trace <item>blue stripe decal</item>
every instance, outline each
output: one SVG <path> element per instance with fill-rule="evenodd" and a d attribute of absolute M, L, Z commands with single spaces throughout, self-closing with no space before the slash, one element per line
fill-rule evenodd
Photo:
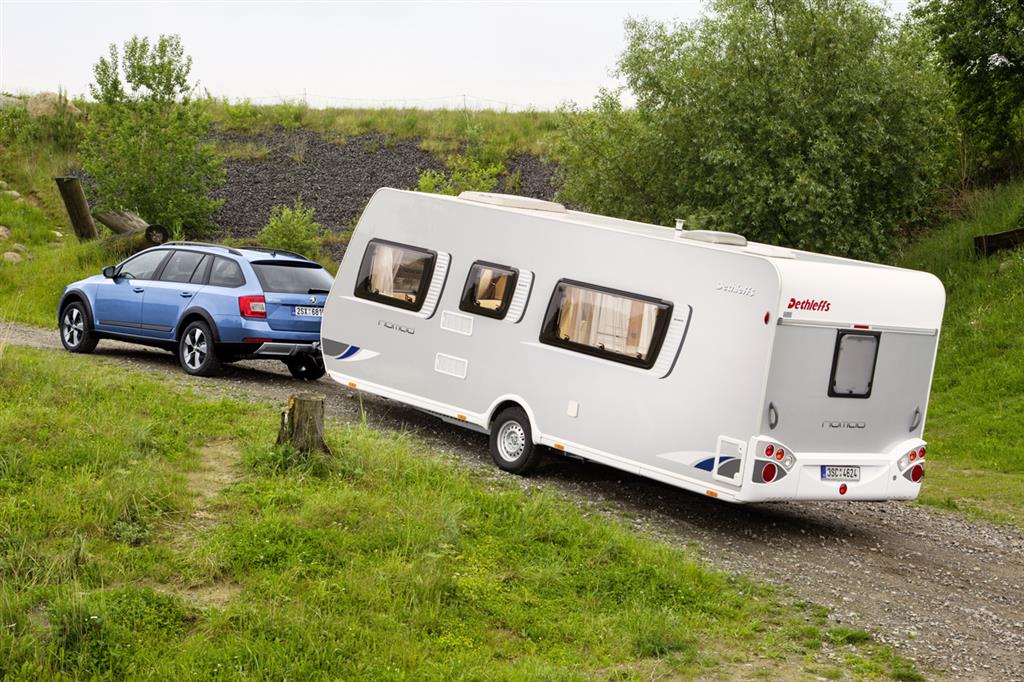
<path fill-rule="evenodd" d="M 716 457 L 712 457 L 702 460 L 693 466 L 696 468 L 710 472 L 713 470 Z M 736 458 L 729 456 L 721 458 L 721 464 Z"/>
<path fill-rule="evenodd" d="M 349 346 L 342 354 L 337 357 L 337 359 L 342 360 L 346 359 L 352 356 L 360 350 L 360 348 L 356 346 Z"/>

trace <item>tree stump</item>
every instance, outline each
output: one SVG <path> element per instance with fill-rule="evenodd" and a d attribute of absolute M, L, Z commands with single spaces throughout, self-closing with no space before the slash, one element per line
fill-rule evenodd
<path fill-rule="evenodd" d="M 67 176 L 69 177 L 56 177 L 55 180 L 68 213 L 74 232 L 80 241 L 95 239 L 97 235 L 96 227 L 93 221 L 81 182 L 79 178 Z"/>
<path fill-rule="evenodd" d="M 161 225 L 153 224 L 107 238 L 104 243 L 112 250 L 126 256 L 147 248 L 160 245 L 168 241 L 170 237 L 168 230 Z"/>
<path fill-rule="evenodd" d="M 324 438 L 324 398 L 319 395 L 308 393 L 290 395 L 286 410 L 282 412 L 281 423 L 277 441 L 277 445 L 287 445 L 304 454 L 320 453 L 330 455 L 331 451 Z"/>

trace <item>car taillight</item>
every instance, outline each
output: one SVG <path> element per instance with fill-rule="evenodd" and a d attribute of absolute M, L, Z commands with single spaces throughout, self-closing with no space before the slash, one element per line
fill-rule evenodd
<path fill-rule="evenodd" d="M 238 298 L 240 314 L 244 317 L 249 318 L 255 318 L 266 319 L 266 305 L 264 296 L 259 296 L 243 296 Z"/>

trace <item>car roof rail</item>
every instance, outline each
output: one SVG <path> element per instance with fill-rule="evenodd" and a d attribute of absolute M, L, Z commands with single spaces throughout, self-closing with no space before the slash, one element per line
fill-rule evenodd
<path fill-rule="evenodd" d="M 283 249 L 272 248 L 256 246 L 243 246 L 239 248 L 253 251 L 287 255 L 297 257 L 309 261 L 310 259 L 303 254 Z"/>
<path fill-rule="evenodd" d="M 242 256 L 243 254 L 237 249 L 221 244 L 193 241 L 169 241 L 160 246 L 195 246 L 216 248 L 220 248 L 224 249 L 233 255 Z"/>

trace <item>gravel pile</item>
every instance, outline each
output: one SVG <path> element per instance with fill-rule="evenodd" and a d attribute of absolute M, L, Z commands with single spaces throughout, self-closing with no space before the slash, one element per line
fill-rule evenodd
<path fill-rule="evenodd" d="M 226 181 L 213 195 L 225 201 L 212 218 L 228 234 L 238 237 L 252 237 L 267 223 L 272 206 L 280 204 L 291 205 L 297 197 L 307 206 L 315 208 L 317 221 L 331 230 L 352 227 L 372 194 L 382 186 L 413 190 L 423 170 L 445 171 L 444 161 L 431 153 L 420 149 L 416 140 L 394 140 L 378 134 L 368 134 L 349 138 L 342 144 L 330 141 L 318 132 L 303 130 L 289 131 L 278 129 L 256 135 L 219 132 L 214 137 L 223 144 L 254 149 L 265 148 L 269 151 L 264 158 L 236 158 L 225 161 Z M 511 185 L 502 182 L 500 190 L 549 200 L 554 195 L 555 167 L 532 155 L 525 153 L 511 157 L 506 164 Z"/>

